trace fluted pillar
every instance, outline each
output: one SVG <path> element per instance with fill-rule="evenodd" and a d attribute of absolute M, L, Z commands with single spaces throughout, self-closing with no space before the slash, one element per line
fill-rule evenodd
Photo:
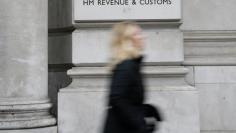
<path fill-rule="evenodd" d="M 52 105 L 48 98 L 48 53 L 47 49 L 48 35 L 48 0 L 0 0 L 0 129 L 15 129 L 28 128 L 43 127 L 55 125 L 56 121 L 50 114 L 49 111 Z"/>

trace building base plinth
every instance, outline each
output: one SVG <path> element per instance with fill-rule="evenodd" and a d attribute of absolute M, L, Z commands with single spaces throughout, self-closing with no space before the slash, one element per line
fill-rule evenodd
<path fill-rule="evenodd" d="M 0 130 L 0 133 L 57 133 L 57 126 L 53 126 L 53 127 L 38 128 L 32 129 L 25 129 L 11 130 Z"/>

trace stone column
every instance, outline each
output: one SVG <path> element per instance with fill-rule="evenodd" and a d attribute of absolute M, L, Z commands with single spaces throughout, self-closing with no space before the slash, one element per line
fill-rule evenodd
<path fill-rule="evenodd" d="M 0 129 L 14 129 L 43 127 L 55 125 L 56 121 L 50 114 L 49 111 L 52 105 L 48 98 L 48 53 L 47 49 L 48 35 L 48 0 L 1 0 L 0 3 Z"/>

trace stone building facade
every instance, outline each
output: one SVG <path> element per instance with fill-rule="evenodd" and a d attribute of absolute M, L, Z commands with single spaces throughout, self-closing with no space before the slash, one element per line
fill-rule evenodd
<path fill-rule="evenodd" d="M 75 16 L 78 6 L 71 0 L 0 0 L 0 133 L 97 133 L 101 130 L 105 111 L 105 100 L 109 75 L 105 66 L 107 62 L 110 28 L 113 22 L 107 21 L 89 23 L 75 20 Z M 181 0 L 181 20 L 143 21 L 139 22 L 147 36 L 146 43 L 144 66 L 143 72 L 145 76 L 148 95 L 147 101 L 160 107 L 165 115 L 165 121 L 159 125 L 160 129 L 157 133 L 236 133 L 236 113 L 236 22 L 236 0 Z"/>

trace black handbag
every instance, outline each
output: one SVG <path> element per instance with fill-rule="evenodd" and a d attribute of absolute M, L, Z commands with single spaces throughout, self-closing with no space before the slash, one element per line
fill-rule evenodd
<path fill-rule="evenodd" d="M 151 133 L 155 131 L 156 130 L 157 130 L 158 123 L 157 122 L 163 121 L 163 115 L 161 113 L 159 108 L 152 106 L 154 105 L 148 104 L 143 104 L 144 116 L 146 120 L 146 129 L 148 133 Z"/>

